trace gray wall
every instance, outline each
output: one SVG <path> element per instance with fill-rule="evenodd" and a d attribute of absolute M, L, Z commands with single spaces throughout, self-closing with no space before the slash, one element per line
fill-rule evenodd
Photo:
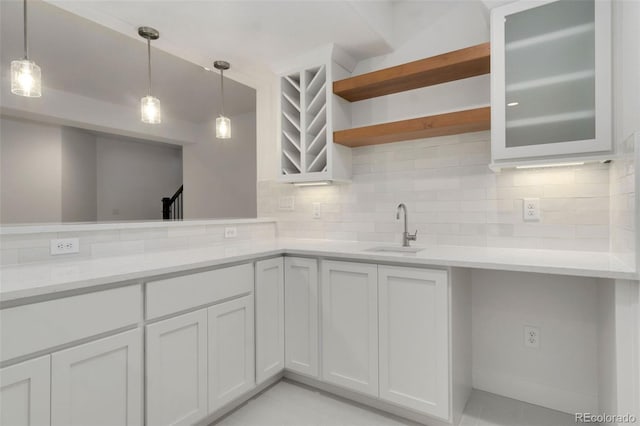
<path fill-rule="evenodd" d="M 108 137 L 97 137 L 97 217 L 98 221 L 123 220 L 143 220 L 162 219 L 162 198 L 172 196 L 182 183 L 182 153 L 179 146 L 136 142 Z"/>
<path fill-rule="evenodd" d="M 185 219 L 207 218 L 256 217 L 257 212 L 256 187 L 256 114 L 254 112 L 231 117 L 232 129 L 232 138 L 228 140 L 216 140 L 213 132 L 210 140 L 183 147 L 183 165 L 185 208 L 184 207 Z"/>
<path fill-rule="evenodd" d="M 0 117 L 0 187 L 1 191 L 0 206 L 0 221 L 4 223 L 48 222 L 61 222 L 61 128 L 22 120 Z"/>
<path fill-rule="evenodd" d="M 65 222 L 78 222 L 95 221 L 97 217 L 97 198 L 96 189 L 97 185 L 96 162 L 96 139 L 95 135 L 76 129 L 63 127 L 62 131 L 61 160 L 61 220 Z"/>
<path fill-rule="evenodd" d="M 147 143 L 117 137 L 104 137 L 78 129 L 46 124 L 3 116 L 0 119 L 0 181 L 1 185 L 0 208 L 0 223 L 70 222 L 104 220 L 149 220 L 162 218 L 161 199 L 174 193 L 182 183 L 182 161 L 181 146 Z"/>

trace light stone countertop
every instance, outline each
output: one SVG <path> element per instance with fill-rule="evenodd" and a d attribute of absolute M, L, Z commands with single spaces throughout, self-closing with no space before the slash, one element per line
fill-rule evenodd
<path fill-rule="evenodd" d="M 440 267 L 458 267 L 543 273 L 590 277 L 639 280 L 638 273 L 609 253 L 501 248 L 442 246 L 430 246 L 417 253 L 371 252 L 365 250 L 389 244 L 372 242 L 354 242 L 319 240 L 276 239 L 267 241 L 254 241 L 188 249 L 103 258 L 16 265 L 0 268 L 0 302 L 5 303 L 19 299 L 46 296 L 53 297 L 56 293 L 77 290 L 128 281 L 145 280 L 167 274 L 186 272 L 192 269 L 214 267 L 219 265 L 249 261 L 254 259 L 285 254 L 371 262 Z"/>

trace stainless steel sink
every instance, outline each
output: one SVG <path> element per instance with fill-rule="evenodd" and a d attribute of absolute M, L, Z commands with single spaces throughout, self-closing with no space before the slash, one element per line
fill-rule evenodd
<path fill-rule="evenodd" d="M 384 252 L 405 253 L 416 253 L 426 249 L 421 247 L 413 247 L 391 246 L 378 246 L 374 247 L 364 250 L 371 252 Z"/>

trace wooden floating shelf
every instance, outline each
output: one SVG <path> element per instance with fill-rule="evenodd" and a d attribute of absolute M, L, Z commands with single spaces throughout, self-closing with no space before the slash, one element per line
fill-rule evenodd
<path fill-rule="evenodd" d="M 333 92 L 348 101 L 353 102 L 443 83 L 490 73 L 490 42 L 478 45 L 380 70 L 333 82 Z"/>
<path fill-rule="evenodd" d="M 481 131 L 490 129 L 491 114 L 490 107 L 472 109 L 418 118 L 367 126 L 333 132 L 334 143 L 350 147 L 357 147 L 409 140 Z"/>

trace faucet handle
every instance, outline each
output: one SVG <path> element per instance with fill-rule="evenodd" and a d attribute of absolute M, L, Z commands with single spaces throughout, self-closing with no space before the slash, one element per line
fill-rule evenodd
<path fill-rule="evenodd" d="M 416 241 L 417 239 L 418 230 L 416 230 L 414 234 L 411 234 L 407 233 L 407 240 L 412 241 Z"/>

